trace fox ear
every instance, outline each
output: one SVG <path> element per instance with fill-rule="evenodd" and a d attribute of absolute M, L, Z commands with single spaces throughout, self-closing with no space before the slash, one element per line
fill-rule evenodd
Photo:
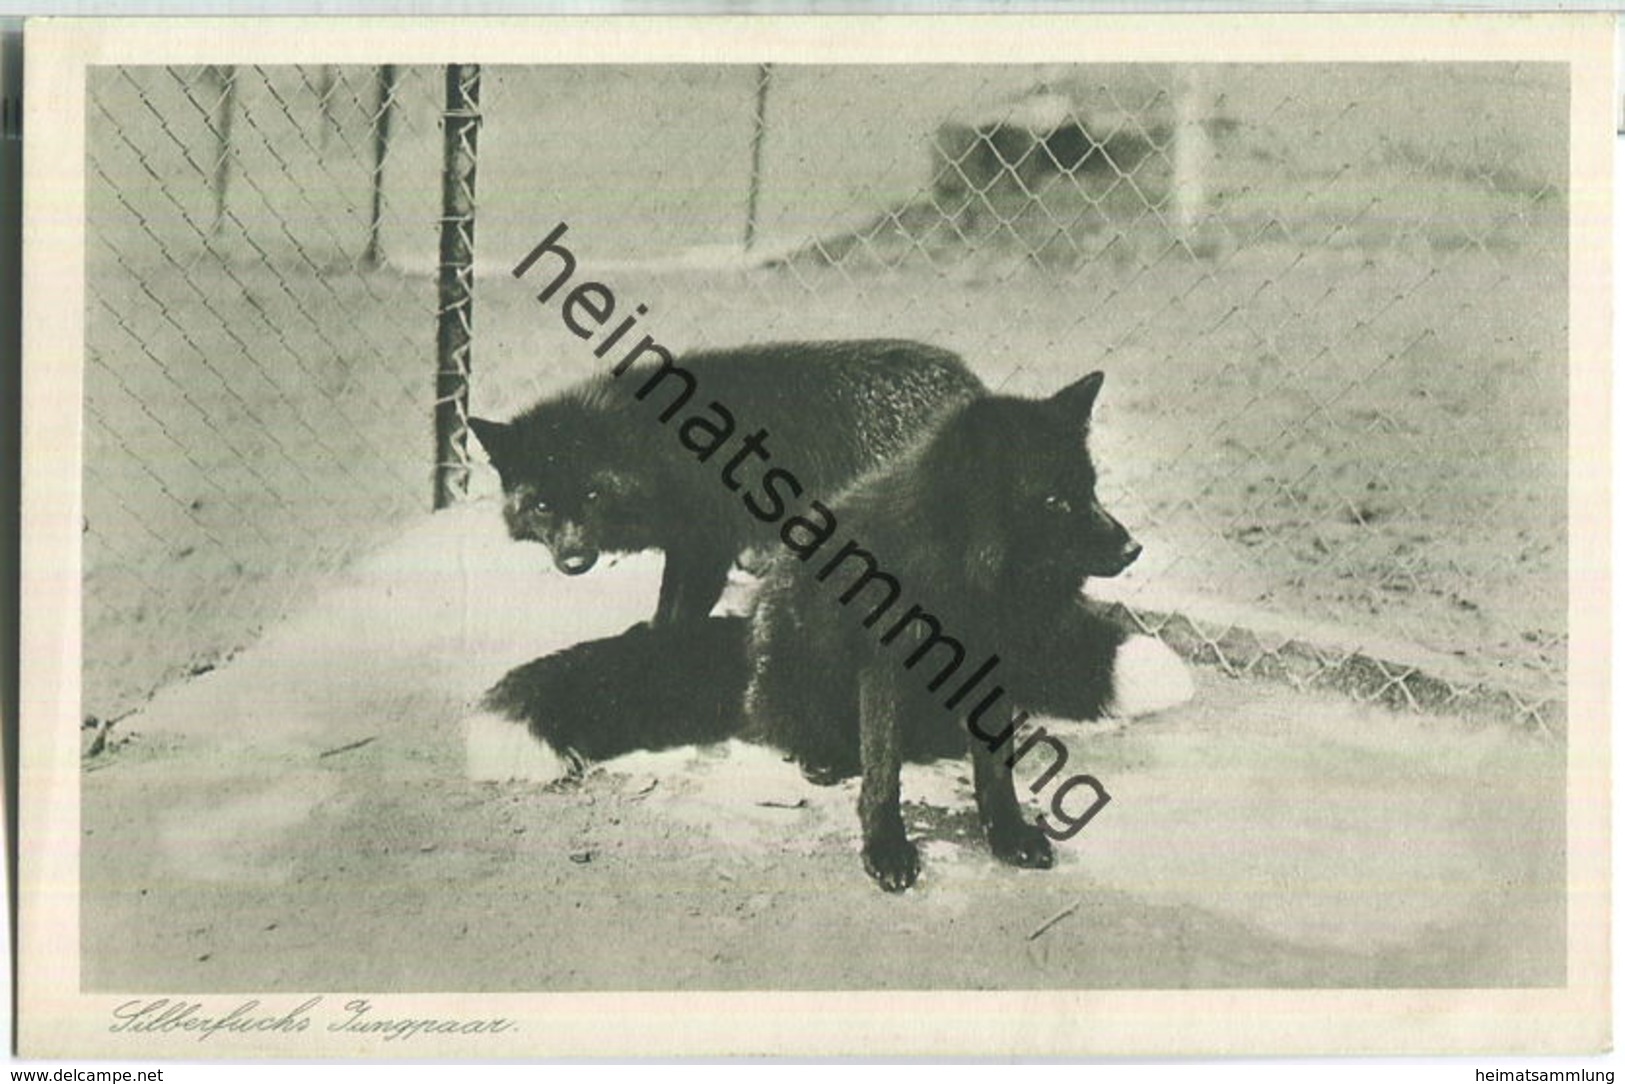
<path fill-rule="evenodd" d="M 494 464 L 500 464 L 508 458 L 507 453 L 510 443 L 509 437 L 511 426 L 507 424 L 470 416 L 468 420 L 469 426 L 476 436 Z"/>
<path fill-rule="evenodd" d="M 1069 414 L 1081 422 L 1088 422 L 1104 379 L 1104 372 L 1095 371 L 1059 391 L 1051 398 L 1051 402 L 1058 404 Z"/>

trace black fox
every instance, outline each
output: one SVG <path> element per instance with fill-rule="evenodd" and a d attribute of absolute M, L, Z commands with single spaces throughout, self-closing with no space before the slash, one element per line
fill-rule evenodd
<path fill-rule="evenodd" d="M 500 739 L 528 725 L 527 751 L 549 754 L 549 771 L 569 771 L 589 741 L 599 759 L 638 749 L 718 740 L 730 733 L 783 748 L 817 784 L 860 773 L 864 866 L 881 887 L 896 892 L 913 884 L 920 870 L 917 848 L 906 837 L 900 810 L 900 763 L 971 752 L 978 812 L 993 853 L 1011 864 L 1044 869 L 1054 862 L 1050 839 L 1074 835 L 1107 799 L 1096 780 L 1076 774 L 1054 789 L 1046 818 L 1029 825 L 1020 813 L 1010 769 L 1041 747 L 1054 757 L 1032 788 L 1037 793 L 1062 771 L 1067 749 L 1041 728 L 1017 741 L 1028 712 L 1080 719 L 1153 712 L 1190 698 L 1190 676 L 1167 648 L 1106 618 L 1081 596 L 1086 577 L 1116 575 L 1136 559 L 1141 547 L 1098 503 L 1086 438 L 1102 374 L 1094 373 L 1044 401 L 984 396 L 950 412 L 927 440 L 857 482 L 821 512 L 824 540 L 839 532 L 855 542 L 792 545 L 788 527 L 760 592 L 746 639 L 744 618 L 713 618 L 689 629 L 640 630 L 568 649 L 523 666 L 487 697 L 482 719 Z M 1098 799 L 1083 815 L 1068 814 L 1063 803 L 1074 782 L 1091 786 Z M 637 679 L 638 688 L 611 700 L 593 684 L 655 674 L 665 688 Z M 1008 688 L 1012 715 L 1001 727 L 990 718 Z M 723 709 L 742 700 L 743 716 L 729 728 Z"/>
<path fill-rule="evenodd" d="M 901 762 L 961 754 L 969 742 L 979 816 L 994 855 L 1017 866 L 1047 868 L 1054 860 L 1049 837 L 1066 838 L 1082 825 L 1073 818 L 1065 831 L 1028 824 L 1020 814 L 1010 768 L 1044 743 L 1055 758 L 1034 789 L 1050 781 L 1064 763 L 1066 748 L 1040 729 L 1017 746 L 1016 733 L 1030 711 L 1077 719 L 1144 710 L 1146 697 L 1118 672 L 1129 633 L 1088 606 L 1080 592 L 1087 576 L 1116 576 L 1136 559 L 1142 548 L 1099 503 L 1086 438 L 1103 374 L 1093 373 L 1044 401 L 989 396 L 962 407 L 908 457 L 859 483 L 832 506 L 843 532 L 855 539 L 826 561 L 780 558 L 761 589 L 752 629 L 752 676 L 746 701 L 752 734 L 792 753 L 813 782 L 827 782 L 860 771 L 864 866 L 882 887 L 896 892 L 918 877 L 918 850 L 906 837 L 900 809 Z M 1164 688 L 1150 693 L 1182 700 L 1187 676 L 1168 652 Z M 995 724 L 989 714 L 1007 690 L 1015 715 Z M 1051 817 L 1067 821 L 1059 790 L 1052 798 Z M 1090 784 L 1103 806 L 1105 793 L 1091 777 L 1075 777 Z"/>
<path fill-rule="evenodd" d="M 535 405 L 507 424 L 471 417 L 470 423 L 501 477 L 510 536 L 547 545 L 559 570 L 573 576 L 589 571 L 602 553 L 662 549 L 666 558 L 654 624 L 683 623 L 704 618 L 720 597 L 730 564 L 745 548 L 772 543 L 787 501 L 804 492 L 828 495 L 909 445 L 947 409 L 985 393 L 982 385 L 957 356 L 940 348 L 902 340 L 794 343 L 702 352 L 622 367 Z M 768 467 L 770 438 L 797 470 Z M 735 429 L 755 431 L 735 441 Z"/>

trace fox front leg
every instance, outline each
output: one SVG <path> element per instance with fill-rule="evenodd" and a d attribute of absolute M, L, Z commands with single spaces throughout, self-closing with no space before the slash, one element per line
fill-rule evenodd
<path fill-rule="evenodd" d="M 863 860 L 865 869 L 884 891 L 901 893 L 916 882 L 920 868 L 918 847 L 907 838 L 900 807 L 901 737 L 901 705 L 894 668 L 879 659 L 865 666 L 860 677 L 859 703 L 862 774 L 859 809 L 863 838 Z"/>

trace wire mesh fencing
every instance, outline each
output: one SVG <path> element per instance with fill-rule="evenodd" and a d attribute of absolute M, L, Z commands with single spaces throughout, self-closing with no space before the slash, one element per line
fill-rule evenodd
<path fill-rule="evenodd" d="M 1462 710 L 1560 729 L 1566 648 L 1567 85 L 1560 67 L 1507 64 L 1422 65 L 1177 65 L 505 70 L 494 78 L 485 179 L 516 169 L 531 181 L 530 223 L 497 230 L 516 239 L 492 264 L 509 266 L 556 221 L 569 221 L 577 256 L 613 262 L 617 292 L 647 302 L 663 342 L 675 348 L 794 338 L 907 334 L 958 349 L 995 388 L 1041 395 L 1095 367 L 1109 373 L 1095 440 L 1108 504 L 1148 546 L 1125 580 L 1095 585 L 1146 627 L 1202 661 L 1407 709 Z M 481 317 L 495 340 L 542 339 L 548 359 L 585 357 L 517 288 L 488 294 Z M 510 371 L 500 348 L 474 392 L 513 406 L 565 379 L 532 361 Z M 513 100 L 547 102 L 530 155 L 497 135 Z"/>
<path fill-rule="evenodd" d="M 1513 66 L 1285 72 L 1238 68 L 1035 72 L 1019 94 L 946 120 L 931 133 L 927 183 L 863 223 L 792 250 L 784 264 L 803 288 L 889 271 L 913 279 L 969 274 L 1010 298 L 1012 322 L 1045 326 L 1039 354 L 1128 379 L 1127 425 L 1129 458 L 1108 459 L 1130 519 L 1161 544 L 1142 578 L 1175 585 L 1177 616 L 1144 608 L 1138 622 L 1198 659 L 1407 708 L 1475 709 L 1539 726 L 1562 726 L 1565 621 L 1566 182 L 1561 73 Z M 1033 358 L 1016 355 L 1004 382 L 1020 387 Z"/>
<path fill-rule="evenodd" d="M 1148 547 L 1129 578 L 1099 587 L 1149 629 L 1198 659 L 1407 708 L 1483 709 L 1534 725 L 1561 726 L 1566 642 L 1567 83 L 1563 68 L 1509 64 L 1124 66 L 552 66 L 482 70 L 472 324 L 461 374 L 476 413 L 500 414 L 591 373 L 596 360 L 505 273 L 557 223 L 566 222 L 583 269 L 648 306 L 645 325 L 673 350 L 784 339 L 910 335 L 955 349 L 1000 390 L 1041 395 L 1095 367 L 1109 373 L 1094 440 L 1106 503 Z M 87 418 L 87 635 L 135 648 L 148 631 L 188 649 L 166 652 L 165 673 L 200 663 L 298 598 L 303 586 L 424 505 L 431 471 L 462 468 L 460 444 L 433 451 L 434 351 L 446 69 L 376 68 L 107 69 L 92 83 L 89 160 L 92 207 Z M 120 665 L 103 651 L 111 700 L 162 676 Z"/>
<path fill-rule="evenodd" d="M 93 72 L 88 97 L 87 357 L 85 403 L 85 701 L 87 713 L 118 713 L 170 677 L 208 667 L 300 601 L 317 576 L 337 568 L 426 500 L 435 298 L 419 251 L 435 237 L 433 193 L 439 164 L 418 145 L 432 143 L 441 102 L 436 70 L 384 68 L 278 67 L 106 68 Z"/>

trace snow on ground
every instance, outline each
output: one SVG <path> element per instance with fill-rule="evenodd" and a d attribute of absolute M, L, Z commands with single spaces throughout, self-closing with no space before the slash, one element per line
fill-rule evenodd
<path fill-rule="evenodd" d="M 814 788 L 773 752 L 737 742 L 620 758 L 578 782 L 546 787 L 468 781 L 460 722 L 477 696 L 511 666 L 583 639 L 615 634 L 653 612 L 660 557 L 628 557 L 579 578 L 557 575 L 539 547 L 509 543 L 489 501 L 425 518 L 310 602 L 304 612 L 216 671 L 166 690 L 117 729 L 137 736 L 84 775 L 83 936 L 85 988 L 130 990 L 373 989 L 388 990 L 1515 985 L 1557 984 L 1564 977 L 1564 749 L 1532 736 L 1443 717 L 1406 717 L 1199 670 L 1194 703 L 1130 723 L 1047 723 L 1113 799 L 1044 872 L 999 866 L 979 839 L 965 761 L 907 768 L 904 810 L 926 859 L 920 885 L 899 898 L 875 890 L 857 861 L 856 783 Z M 1062 910 L 1068 915 L 1036 938 L 1029 935 Z"/>

